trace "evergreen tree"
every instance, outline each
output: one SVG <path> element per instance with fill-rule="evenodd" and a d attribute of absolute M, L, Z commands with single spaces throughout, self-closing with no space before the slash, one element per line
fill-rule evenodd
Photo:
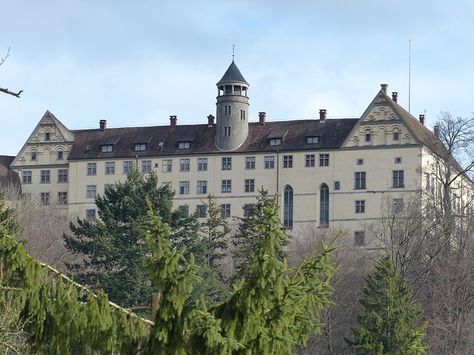
<path fill-rule="evenodd" d="M 283 247 L 288 238 L 281 225 L 277 204 L 263 193 L 255 207 L 252 220 L 254 224 L 247 229 L 251 234 L 254 251 L 256 251 L 248 269 L 248 277 L 237 285 L 230 299 L 215 308 L 213 312 L 220 321 L 224 331 L 223 335 L 239 342 L 244 348 L 234 353 L 251 354 L 291 354 L 295 346 L 305 344 L 311 332 L 320 329 L 320 312 L 330 305 L 332 267 L 328 260 L 331 250 L 325 247 L 322 255 L 314 255 L 303 260 L 296 270 L 289 269 L 283 252 Z M 241 228 L 242 238 L 244 235 Z"/>
<path fill-rule="evenodd" d="M 202 223 L 201 228 L 204 242 L 206 246 L 206 263 L 209 268 L 214 269 L 219 268 L 218 262 L 226 255 L 225 252 L 227 248 L 227 239 L 226 241 L 227 234 L 226 230 L 227 226 L 226 220 L 222 216 L 222 211 L 221 207 L 217 205 L 216 199 L 209 193 L 206 203 L 206 207 L 208 216 L 205 222 Z"/>
<path fill-rule="evenodd" d="M 262 243 L 263 236 L 259 233 L 258 226 L 262 221 L 262 218 L 265 218 L 264 213 L 265 208 L 275 205 L 273 199 L 268 196 L 267 190 L 261 189 L 255 205 L 250 206 L 250 208 L 247 212 L 247 215 L 239 219 L 238 231 L 232 237 L 233 248 L 232 253 L 235 263 L 236 274 L 234 276 L 234 280 L 246 279 L 249 275 L 253 259 L 257 253 Z M 281 261 L 284 256 L 283 252 L 279 250 L 278 257 Z M 282 243 L 287 244 L 287 237 Z"/>
<path fill-rule="evenodd" d="M 389 256 L 385 255 L 377 264 L 375 271 L 368 276 L 366 285 L 363 291 L 360 301 L 364 309 L 364 313 L 357 317 L 360 327 L 353 329 L 355 341 L 347 341 L 358 354 L 394 354 L 398 355 L 426 353 L 427 349 L 424 343 L 425 331 L 425 326 L 419 326 L 419 317 L 421 313 L 421 307 L 413 302 L 412 293 L 408 284 L 402 277 L 400 273 L 395 267 Z"/>
<path fill-rule="evenodd" d="M 136 169 L 128 174 L 127 181 L 106 186 L 104 195 L 96 198 L 96 203 L 100 219 L 93 221 L 78 219 L 76 224 L 71 224 L 72 235 L 64 235 L 66 246 L 71 252 L 84 256 L 84 262 L 67 265 L 79 282 L 95 288 L 102 288 L 108 295 L 111 300 L 122 305 L 129 306 L 140 304 L 148 304 L 151 296 L 152 290 L 149 279 L 142 271 L 147 251 L 146 246 L 142 239 L 143 225 L 147 215 L 146 197 L 148 198 L 153 208 L 172 229 L 171 237 L 175 245 L 185 245 L 190 253 L 202 254 L 198 234 L 199 225 L 194 217 L 189 217 L 183 209 L 172 210 L 173 193 L 168 186 L 158 187 L 158 179 L 156 174 L 152 173 L 146 177 Z"/>

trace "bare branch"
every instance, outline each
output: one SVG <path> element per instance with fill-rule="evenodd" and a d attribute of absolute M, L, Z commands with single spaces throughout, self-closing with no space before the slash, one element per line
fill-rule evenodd
<path fill-rule="evenodd" d="M 18 91 L 20 92 L 16 92 L 16 93 L 11 91 L 7 88 L 0 88 L 0 92 L 1 92 L 14 96 L 18 98 L 20 98 L 20 94 L 24 91 L 22 90 Z"/>
<path fill-rule="evenodd" d="M 5 57 L 0 58 L 0 65 L 2 65 L 10 55 L 10 50 L 11 48 L 9 47 L 6 55 L 5 56 Z"/>

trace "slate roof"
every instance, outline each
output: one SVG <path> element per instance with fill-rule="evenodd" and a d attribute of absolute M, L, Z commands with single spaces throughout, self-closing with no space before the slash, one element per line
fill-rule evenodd
<path fill-rule="evenodd" d="M 0 187 L 13 186 L 20 187 L 20 181 L 19 177 L 17 173 L 10 169 L 10 165 L 16 156 L 8 156 L 0 155 Z"/>
<path fill-rule="evenodd" d="M 195 125 L 159 126 L 147 127 L 117 128 L 78 130 L 73 131 L 75 140 L 69 155 L 70 160 L 124 157 L 162 156 L 208 154 L 223 154 L 215 145 L 215 125 L 197 124 Z M 338 149 L 359 119 L 326 119 L 323 123 L 316 119 L 300 120 L 269 122 L 262 125 L 258 123 L 249 123 L 249 135 L 241 147 L 228 153 L 238 153 L 307 150 L 324 149 Z M 115 141 L 113 153 L 101 153 L 101 145 L 109 144 Z M 320 136 L 319 144 L 306 145 L 307 136 Z M 282 137 L 282 146 L 269 146 L 269 139 Z M 134 143 L 147 143 L 147 151 L 134 151 Z M 190 149 L 178 149 L 178 142 L 190 142 Z"/>
<path fill-rule="evenodd" d="M 223 76 L 220 80 L 216 85 L 219 85 L 229 83 L 243 83 L 249 86 L 248 82 L 245 79 L 238 68 L 234 61 L 232 61 L 232 62 Z"/>

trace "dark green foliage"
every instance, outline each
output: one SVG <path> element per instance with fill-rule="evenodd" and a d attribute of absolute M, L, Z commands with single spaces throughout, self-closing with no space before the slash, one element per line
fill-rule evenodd
<path fill-rule="evenodd" d="M 100 219 L 92 221 L 78 219 L 77 224 L 71 224 L 72 235 L 64 235 L 66 246 L 71 252 L 84 256 L 84 262 L 68 265 L 78 282 L 88 285 L 96 289 L 102 288 L 113 301 L 126 306 L 149 303 L 152 291 L 149 279 L 142 271 L 147 250 L 141 239 L 142 235 L 142 227 L 147 215 L 147 206 L 145 201 L 147 197 L 153 208 L 172 229 L 172 238 L 175 245 L 186 245 L 189 252 L 199 253 L 198 223 L 195 218 L 189 216 L 181 209 L 172 211 L 172 203 L 173 193 L 167 186 L 159 187 L 157 176 L 153 173 L 146 177 L 137 170 L 132 170 L 124 183 L 118 182 L 113 185 L 106 186 L 104 196 L 97 196 L 96 203 Z"/>
<path fill-rule="evenodd" d="M 226 230 L 227 224 L 221 213 L 221 207 L 217 203 L 215 198 L 209 193 L 206 204 L 208 216 L 205 222 L 202 223 L 201 229 L 204 243 L 205 243 L 207 252 L 206 257 L 206 263 L 209 268 L 219 269 L 219 261 L 226 255 L 227 243 L 227 234 Z"/>
<path fill-rule="evenodd" d="M 251 354 L 291 354 L 295 346 L 304 344 L 312 331 L 320 329 L 320 312 L 330 305 L 329 299 L 332 293 L 330 282 L 333 268 L 328 261 L 330 250 L 325 247 L 322 254 L 304 259 L 296 270 L 289 270 L 286 259 L 282 259 L 284 245 L 288 238 L 281 226 L 278 208 L 274 200 L 270 200 L 263 193 L 254 209 L 254 223 L 249 230 L 254 240 L 253 248 L 257 251 L 248 269 L 248 277 L 238 285 L 230 299 L 214 309 L 215 317 L 221 320 L 224 335 L 241 343 L 246 348 L 234 353 Z"/>
<path fill-rule="evenodd" d="M 274 203 L 273 199 L 269 197 L 267 191 L 262 189 L 256 203 L 253 207 L 248 216 L 239 219 L 239 225 L 237 233 L 232 238 L 233 249 L 232 253 L 236 264 L 235 263 L 236 274 L 233 276 L 235 281 L 246 279 L 249 275 L 253 259 L 262 244 L 262 240 L 263 236 L 259 233 L 257 226 L 262 222 L 262 218 L 266 218 L 263 213 L 265 207 L 272 206 Z M 284 256 L 283 252 L 279 250 L 278 255 L 279 260 L 283 260 Z M 282 243 L 287 244 L 287 238 Z"/>
<path fill-rule="evenodd" d="M 369 276 L 360 301 L 364 309 L 364 313 L 358 317 L 359 327 L 353 330 L 355 340 L 349 342 L 357 354 L 395 354 L 399 355 L 412 354 L 421 354 L 426 353 L 427 349 L 424 343 L 425 326 L 419 326 L 419 317 L 421 313 L 421 307 L 413 302 L 412 293 L 408 284 L 402 277 L 387 254 L 377 264 L 374 273 Z"/>
<path fill-rule="evenodd" d="M 192 257 L 190 261 L 185 260 L 183 250 L 174 248 L 169 238 L 171 230 L 161 219 L 158 215 L 149 212 L 149 224 L 145 234 L 145 238 L 148 248 L 151 253 L 146 262 L 146 268 L 155 287 L 160 290 L 161 294 L 160 304 L 155 319 L 155 325 L 151 331 L 147 346 L 147 354 L 199 354 L 230 353 L 231 350 L 239 347 L 236 341 L 222 337 L 219 323 L 206 309 L 203 301 L 199 307 L 189 307 L 186 302 L 192 293 L 194 284 L 198 278 L 197 273 L 198 269 Z"/>
<path fill-rule="evenodd" d="M 4 197 L 4 193 L 0 191 L 0 229 L 2 229 L 8 233 L 13 234 L 17 233 L 19 230 L 19 225 L 13 209 L 6 206 Z"/>

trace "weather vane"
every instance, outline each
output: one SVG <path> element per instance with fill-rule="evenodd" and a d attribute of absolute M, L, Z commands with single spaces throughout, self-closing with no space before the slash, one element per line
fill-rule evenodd
<path fill-rule="evenodd" d="M 231 45 L 233 46 L 232 51 L 232 59 L 234 62 L 235 50 L 235 44 Z"/>

